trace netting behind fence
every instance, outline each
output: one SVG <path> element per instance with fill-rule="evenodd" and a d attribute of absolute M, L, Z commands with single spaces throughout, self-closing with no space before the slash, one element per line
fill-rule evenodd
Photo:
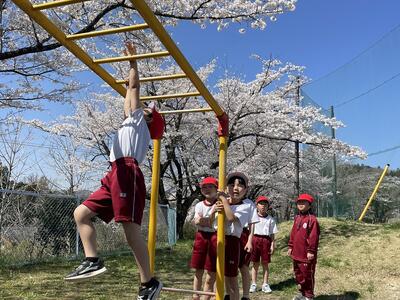
<path fill-rule="evenodd" d="M 70 258 L 82 255 L 83 251 L 73 217 L 73 210 L 82 202 L 77 197 L 57 194 L 43 194 L 21 191 L 0 190 L 0 265 L 13 265 L 29 263 L 62 257 Z M 129 251 L 121 224 L 113 222 L 106 224 L 99 219 L 95 218 L 95 226 L 97 233 L 98 250 L 102 253 L 110 253 L 122 251 Z M 168 207 L 158 207 L 157 218 L 157 247 L 176 242 L 173 238 L 176 228 L 174 221 L 174 211 Z M 148 231 L 149 207 L 146 206 L 143 218 L 142 227 L 143 235 L 146 240 Z"/>

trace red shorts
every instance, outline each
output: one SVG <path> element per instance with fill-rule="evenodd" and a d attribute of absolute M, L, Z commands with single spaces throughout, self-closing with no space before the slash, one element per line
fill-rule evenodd
<path fill-rule="evenodd" d="M 146 188 L 145 187 L 144 177 L 135 159 L 130 157 L 124 157 L 112 162 L 112 168 L 101 181 L 101 187 L 90 195 L 82 204 L 86 206 L 95 213 L 104 221 L 108 223 L 114 218 L 116 222 L 133 222 L 141 225 L 142 218 L 145 205 Z"/>
<path fill-rule="evenodd" d="M 206 258 L 209 256 L 209 248 L 210 250 L 212 236 L 216 234 L 213 232 L 209 232 L 199 231 L 195 233 L 195 238 L 193 248 L 192 256 L 190 264 L 190 267 L 196 269 L 212 269 L 211 262 L 211 260 Z"/>
<path fill-rule="evenodd" d="M 253 248 L 251 255 L 251 261 L 254 262 L 260 262 L 260 257 L 261 259 L 262 264 L 266 264 L 270 263 L 271 259 L 271 249 L 270 251 L 272 240 L 270 236 L 254 235 L 253 238 L 252 242 Z"/>
<path fill-rule="evenodd" d="M 238 274 L 238 268 L 240 252 L 240 240 L 238 237 L 227 235 L 225 235 L 225 268 L 224 272 L 226 277 L 236 277 Z M 212 235 L 211 242 L 209 250 L 209 254 L 207 258 L 205 269 L 210 272 L 216 272 L 217 243 L 217 235 L 216 233 Z"/>
<path fill-rule="evenodd" d="M 250 233 L 248 229 L 246 228 L 244 228 L 240 238 L 240 253 L 239 264 L 239 268 L 242 268 L 244 265 L 249 266 L 251 258 L 251 253 L 248 252 L 244 249 L 248 241 L 248 238 Z"/>

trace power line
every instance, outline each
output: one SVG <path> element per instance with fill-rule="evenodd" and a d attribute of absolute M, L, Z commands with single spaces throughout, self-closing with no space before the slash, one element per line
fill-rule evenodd
<path fill-rule="evenodd" d="M 398 24 L 391 30 L 374 43 L 357 55 L 352 59 L 346 63 L 342 65 L 325 75 L 304 85 L 305 86 L 312 84 L 321 80 L 327 77 L 341 69 L 348 65 L 352 63 L 361 56 L 367 52 L 378 44 L 392 34 L 392 33 L 400 28 L 400 24 Z"/>
<path fill-rule="evenodd" d="M 356 100 L 379 88 L 397 77 L 400 76 L 400 73 L 398 73 L 374 87 L 362 93 L 357 96 L 353 97 L 338 104 L 333 107 L 338 108 Z"/>
<path fill-rule="evenodd" d="M 400 145 L 399 145 L 386 149 L 372 153 L 368 154 L 368 157 L 381 154 L 392 151 L 399 149 L 400 149 Z"/>

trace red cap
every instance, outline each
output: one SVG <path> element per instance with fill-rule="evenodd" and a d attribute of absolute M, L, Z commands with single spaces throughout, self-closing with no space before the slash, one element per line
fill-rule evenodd
<path fill-rule="evenodd" d="M 244 173 L 240 172 L 231 172 L 233 173 L 229 173 L 227 177 L 227 182 L 229 182 L 231 178 L 237 177 L 243 179 L 244 183 L 245 181 L 245 186 L 247 189 L 249 180 L 248 178 Z"/>
<path fill-rule="evenodd" d="M 161 139 L 163 135 L 165 126 L 165 123 L 163 118 L 161 114 L 156 110 L 154 106 L 150 109 L 152 109 L 152 120 L 148 125 L 149 130 L 151 138 L 154 139 Z"/>
<path fill-rule="evenodd" d="M 311 195 L 307 194 L 302 194 L 297 198 L 296 202 L 302 200 L 308 201 L 311 204 L 314 200 L 314 199 Z"/>
<path fill-rule="evenodd" d="M 217 189 L 218 187 L 218 182 L 216 178 L 212 177 L 207 177 L 203 179 L 200 183 L 200 187 L 201 187 L 206 184 L 211 184 L 215 186 Z"/>
<path fill-rule="evenodd" d="M 265 201 L 269 202 L 269 199 L 267 197 L 263 196 L 258 196 L 256 200 L 256 204 L 258 204 L 260 202 Z"/>

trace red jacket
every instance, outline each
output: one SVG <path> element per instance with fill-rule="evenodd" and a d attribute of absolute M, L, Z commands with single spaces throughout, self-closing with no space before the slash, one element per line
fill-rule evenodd
<path fill-rule="evenodd" d="M 308 262 L 307 257 L 307 252 L 314 254 L 316 260 L 317 254 L 319 239 L 320 230 L 319 225 L 317 219 L 314 215 L 306 213 L 308 214 L 300 214 L 295 217 L 288 245 L 292 250 L 291 256 L 293 260 L 304 262 Z"/>

